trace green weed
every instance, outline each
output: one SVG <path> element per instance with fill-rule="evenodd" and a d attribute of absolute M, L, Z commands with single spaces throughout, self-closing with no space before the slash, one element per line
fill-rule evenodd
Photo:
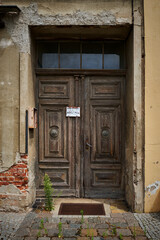
<path fill-rule="evenodd" d="M 116 226 L 115 225 L 112 229 L 112 234 L 115 235 L 117 234 Z"/>
<path fill-rule="evenodd" d="M 84 211 L 82 210 L 80 210 L 81 216 L 81 224 L 85 223 L 84 222 Z"/>
<path fill-rule="evenodd" d="M 58 231 L 59 229 L 58 237 L 61 238 L 63 237 L 62 230 L 62 223 L 60 221 L 58 224 Z"/>
<path fill-rule="evenodd" d="M 53 190 L 51 181 L 48 175 L 49 174 L 45 174 L 44 179 L 44 184 L 45 200 L 45 209 L 49 211 L 52 211 L 54 209 L 53 198 L 52 199 Z"/>
<path fill-rule="evenodd" d="M 119 239 L 122 240 L 123 240 L 123 236 L 120 232 Z"/>

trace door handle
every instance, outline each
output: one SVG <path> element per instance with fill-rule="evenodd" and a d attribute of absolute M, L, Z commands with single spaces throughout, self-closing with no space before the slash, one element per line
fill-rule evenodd
<path fill-rule="evenodd" d="M 86 144 L 87 146 L 92 148 L 92 144 L 91 146 L 87 141 Z"/>
<path fill-rule="evenodd" d="M 88 139 L 86 139 L 86 149 L 92 148 L 92 145 L 88 143 Z"/>

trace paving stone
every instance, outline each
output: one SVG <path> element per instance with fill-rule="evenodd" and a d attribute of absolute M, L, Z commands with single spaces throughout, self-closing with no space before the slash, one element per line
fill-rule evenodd
<path fill-rule="evenodd" d="M 76 240 L 78 238 L 62 238 L 65 240 Z"/>
<path fill-rule="evenodd" d="M 119 213 L 111 213 L 111 218 L 123 218 L 123 214 Z"/>
<path fill-rule="evenodd" d="M 30 232 L 28 228 L 19 228 L 15 234 L 16 237 L 23 237 L 31 235 L 30 234 Z"/>
<path fill-rule="evenodd" d="M 44 228 L 49 229 L 57 228 L 59 226 L 55 223 L 51 223 L 47 222 L 48 223 L 44 223 Z"/>
<path fill-rule="evenodd" d="M 29 227 L 27 228 L 31 227 L 31 226 L 33 222 L 36 217 L 36 214 L 32 212 L 31 212 L 27 214 L 24 219 L 23 222 L 22 222 L 20 227 L 23 226 L 21 227 L 26 228 Z"/>
<path fill-rule="evenodd" d="M 46 234 L 50 237 L 57 237 L 58 236 L 59 230 L 58 229 L 52 228 L 53 229 L 49 229 L 47 230 L 48 234 Z"/>
<path fill-rule="evenodd" d="M 91 223 L 101 223 L 102 219 L 101 221 L 100 217 L 95 217 L 97 218 L 93 217 L 95 218 L 88 218 L 88 222 Z"/>
<path fill-rule="evenodd" d="M 110 229 L 105 230 L 107 229 L 98 229 L 98 232 L 100 236 L 103 236 L 104 233 L 107 233 L 107 236 L 113 236 L 113 231 Z"/>
<path fill-rule="evenodd" d="M 78 237 L 77 240 L 89 240 L 91 238 L 87 237 Z"/>
<path fill-rule="evenodd" d="M 25 240 L 37 240 L 37 237 L 26 237 Z"/>
<path fill-rule="evenodd" d="M 128 224 L 126 223 L 115 222 L 117 223 L 113 223 L 112 225 L 118 228 L 124 228 L 128 227 Z"/>
<path fill-rule="evenodd" d="M 118 229 L 116 230 L 117 232 L 118 237 L 121 233 L 123 236 L 132 236 L 132 234 L 130 230 L 128 229 Z"/>
<path fill-rule="evenodd" d="M 22 237 L 15 237 L 17 236 L 10 238 L 9 239 L 16 240 L 24 240 L 26 238 Z M 7 239 L 9 238 L 2 238 L 2 240 L 9 240 Z"/>
<path fill-rule="evenodd" d="M 101 237 L 94 237 L 94 240 L 103 240 L 103 238 Z"/>
<path fill-rule="evenodd" d="M 99 224 L 95 225 L 95 228 L 98 229 L 108 229 L 109 227 L 110 226 L 106 223 L 107 224 Z"/>
<path fill-rule="evenodd" d="M 106 239 L 109 240 L 119 240 L 119 238 L 115 237 L 107 237 Z M 103 239 L 106 240 L 104 239 L 106 238 L 101 238 Z"/>
<path fill-rule="evenodd" d="M 96 237 L 98 235 L 97 232 L 97 230 L 95 229 L 82 229 L 81 232 L 81 236 L 83 237 L 88 236 L 90 236 L 93 237 L 91 236 Z"/>
<path fill-rule="evenodd" d="M 70 228 L 79 229 L 81 226 L 81 224 L 71 223 L 69 226 Z"/>
<path fill-rule="evenodd" d="M 42 237 L 38 238 L 38 240 L 50 240 L 50 238 L 48 237 Z"/>
<path fill-rule="evenodd" d="M 72 237 L 76 236 L 76 234 L 78 230 L 76 229 L 63 229 L 62 232 L 63 236 L 66 237 Z"/>
<path fill-rule="evenodd" d="M 32 236 L 37 237 L 40 233 L 40 237 L 41 236 L 45 235 L 45 230 L 43 229 L 31 229 L 30 234 Z"/>
<path fill-rule="evenodd" d="M 48 222 L 51 223 L 58 223 L 62 220 L 58 217 L 56 217 L 48 219 Z"/>
<path fill-rule="evenodd" d="M 5 212 L 0 212 L 0 236 L 1 240 L 2 238 L 7 240 L 12 238 L 13 239 L 15 233 L 23 221 L 25 217 L 28 214 L 24 213 L 7 213 L 9 212 L 3 213 Z"/>
<path fill-rule="evenodd" d="M 96 223 L 90 223 L 86 222 L 88 223 L 84 223 L 81 225 L 83 229 L 92 228 L 96 228 Z"/>
<path fill-rule="evenodd" d="M 139 227 L 136 226 L 134 227 L 129 227 L 132 233 L 136 232 L 134 233 L 136 233 L 136 235 L 140 236 L 138 235 L 143 236 L 145 235 L 145 234 L 142 228 L 138 226 Z"/>
<path fill-rule="evenodd" d="M 147 237 L 139 236 L 134 239 L 136 240 L 147 240 L 148 238 Z M 157 239 L 152 239 L 155 240 Z M 159 237 L 159 239 L 160 239 L 160 238 Z"/>
<path fill-rule="evenodd" d="M 126 223 L 126 220 L 123 218 L 109 218 L 108 221 L 110 223 Z"/>

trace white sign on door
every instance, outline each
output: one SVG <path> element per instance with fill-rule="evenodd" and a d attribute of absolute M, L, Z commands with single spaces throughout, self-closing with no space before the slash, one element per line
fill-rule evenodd
<path fill-rule="evenodd" d="M 80 107 L 66 107 L 66 117 L 80 117 Z"/>

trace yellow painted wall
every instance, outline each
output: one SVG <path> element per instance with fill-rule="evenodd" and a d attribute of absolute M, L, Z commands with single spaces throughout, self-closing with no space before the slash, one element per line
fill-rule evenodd
<path fill-rule="evenodd" d="M 146 53 L 145 62 L 145 212 L 149 212 L 160 211 L 160 0 L 144 0 L 144 10 L 145 32 L 145 55 Z"/>

